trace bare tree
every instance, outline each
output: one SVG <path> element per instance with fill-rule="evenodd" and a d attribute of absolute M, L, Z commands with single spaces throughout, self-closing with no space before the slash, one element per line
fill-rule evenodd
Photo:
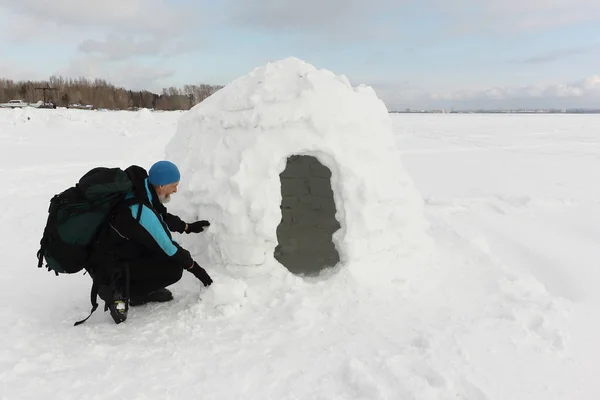
<path fill-rule="evenodd" d="M 43 94 L 36 87 L 49 87 L 57 89 L 52 101 L 59 105 L 68 106 L 74 103 L 92 105 L 96 108 L 115 109 L 126 109 L 149 108 L 164 110 L 188 109 L 199 103 L 223 87 L 204 84 L 196 85 L 186 85 L 182 88 L 172 87 L 164 88 L 160 95 L 147 91 L 134 91 L 118 88 L 103 79 L 90 80 L 83 77 L 75 78 L 68 78 L 60 76 L 52 76 L 46 81 L 14 81 L 6 79 L 0 79 L 0 102 L 6 102 L 12 99 L 21 99 L 28 102 L 35 102 L 42 100 Z"/>

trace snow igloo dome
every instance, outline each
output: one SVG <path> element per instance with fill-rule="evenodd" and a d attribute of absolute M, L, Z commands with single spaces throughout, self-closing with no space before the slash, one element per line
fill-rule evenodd
<path fill-rule="evenodd" d="M 296 58 L 288 58 L 259 68 L 229 84 L 184 114 L 179 121 L 176 134 L 167 146 L 166 157 L 179 166 L 182 176 L 180 186 L 182 207 L 190 217 L 210 220 L 211 226 L 204 234 L 194 236 L 194 246 L 204 261 L 215 265 L 260 266 L 276 261 L 296 274 L 317 274 L 326 267 L 350 265 L 382 258 L 392 261 L 393 268 L 402 268 L 400 260 L 423 251 L 427 241 L 421 199 L 402 165 L 393 135 L 392 122 L 385 105 L 368 86 L 353 87 L 347 78 L 315 67 Z"/>

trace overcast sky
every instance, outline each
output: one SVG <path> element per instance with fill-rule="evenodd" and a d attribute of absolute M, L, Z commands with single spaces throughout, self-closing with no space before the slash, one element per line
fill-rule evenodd
<path fill-rule="evenodd" d="M 355 84 L 363 83 L 373 86 L 389 108 L 476 107 L 600 107 L 600 0 L 253 0 L 109 0 L 93 1 L 71 0 L 0 0 L 0 76 L 15 79 L 45 79 L 54 74 L 105 78 L 117 85 L 133 89 L 159 90 L 163 87 L 195 83 L 225 84 L 267 62 L 294 56 L 321 68 L 345 75 Z"/>

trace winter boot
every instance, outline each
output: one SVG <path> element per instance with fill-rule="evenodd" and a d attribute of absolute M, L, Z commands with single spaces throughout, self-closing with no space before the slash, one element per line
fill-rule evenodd
<path fill-rule="evenodd" d="M 123 322 L 127 319 L 128 309 L 128 302 L 124 295 L 123 297 L 120 292 L 115 292 L 111 301 L 106 301 L 105 311 L 107 308 L 110 312 L 111 316 L 116 324 Z"/>
<path fill-rule="evenodd" d="M 171 291 L 165 288 L 160 289 L 144 295 L 139 295 L 133 296 L 132 295 L 128 305 L 134 306 L 138 306 L 146 304 L 150 302 L 167 302 L 173 300 L 173 296 Z"/>

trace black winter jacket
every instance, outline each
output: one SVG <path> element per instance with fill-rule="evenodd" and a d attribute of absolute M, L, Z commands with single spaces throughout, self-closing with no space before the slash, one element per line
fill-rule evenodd
<path fill-rule="evenodd" d="M 135 188 L 126 198 L 124 204 L 118 206 L 106 227 L 104 227 L 100 235 L 94 251 L 94 257 L 102 262 L 120 263 L 142 258 L 168 257 L 170 264 L 174 264 L 186 269 L 192 267 L 193 261 L 190 253 L 173 240 L 170 231 L 183 233 L 187 224 L 178 217 L 167 212 L 166 208 L 159 200 L 154 188 L 148 183 L 146 171 L 142 167 L 132 166 L 126 170 L 135 176 L 134 184 Z M 144 199 L 144 203 L 140 204 L 134 201 L 136 196 Z M 128 203 L 127 199 L 132 199 Z"/>

